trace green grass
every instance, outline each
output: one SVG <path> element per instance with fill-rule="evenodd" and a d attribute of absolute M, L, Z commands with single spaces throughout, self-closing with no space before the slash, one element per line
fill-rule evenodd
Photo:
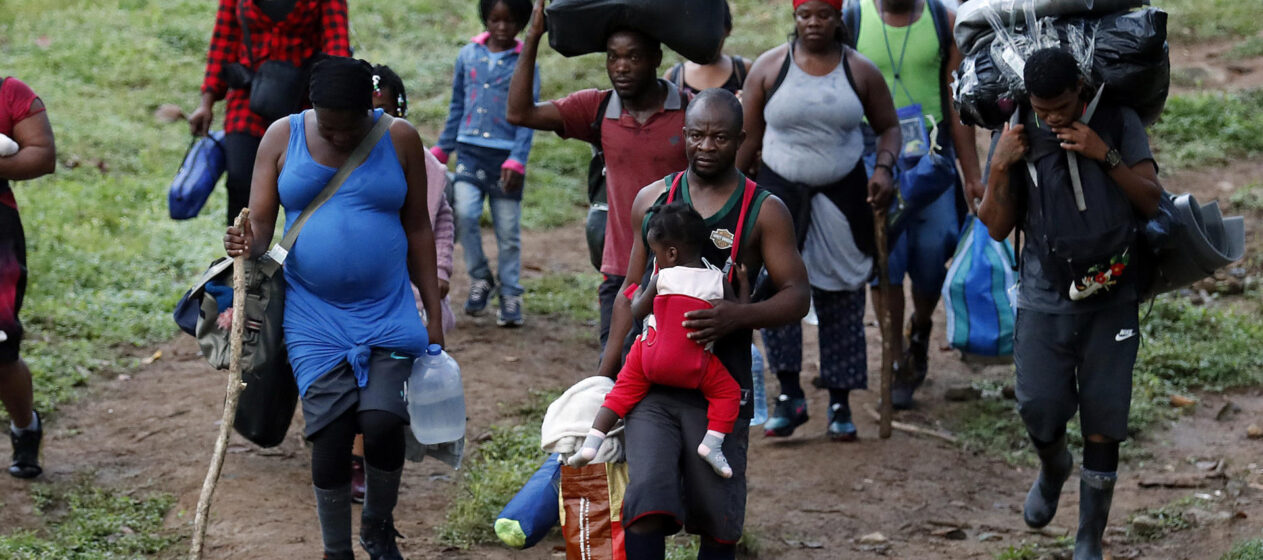
<path fill-rule="evenodd" d="M 19 531 L 0 537 L 0 560 L 93 560 L 109 558 L 137 558 L 157 553 L 176 541 L 176 537 L 167 535 L 162 526 L 163 517 L 174 501 L 171 496 L 161 495 L 136 498 L 95 487 L 85 480 L 70 486 L 36 485 L 33 492 L 37 512 L 48 528 L 39 532 Z"/>
<path fill-rule="evenodd" d="M 497 427 L 491 427 L 491 439 L 478 445 L 477 452 L 462 468 L 457 493 L 447 511 L 446 521 L 438 528 L 439 541 L 445 545 L 467 549 L 478 544 L 498 542 L 492 526 L 497 514 L 521 488 L 539 466 L 545 456 L 539 447 L 539 422 Z"/>
<path fill-rule="evenodd" d="M 1263 211 L 1263 183 L 1253 182 L 1237 190 L 1230 196 L 1229 201 L 1235 209 L 1257 211 Z"/>
<path fill-rule="evenodd" d="M 601 281 L 600 276 L 589 272 L 564 275 L 552 275 L 534 278 L 527 278 L 522 282 L 528 294 L 525 300 L 526 311 L 531 314 L 559 315 L 575 321 L 584 322 L 599 320 L 599 312 L 595 296 Z"/>
<path fill-rule="evenodd" d="M 1176 42 L 1189 43 L 1211 39 L 1221 39 L 1253 35 L 1263 28 L 1263 22 L 1258 17 L 1263 4 L 1260 0 L 1155 0 L 1152 4 L 1169 12 L 1168 33 Z"/>
<path fill-rule="evenodd" d="M 1228 60 L 1239 60 L 1263 56 L 1263 37 L 1259 36 L 1255 36 L 1244 40 L 1237 44 L 1224 55 Z"/>
<path fill-rule="evenodd" d="M 1253 539 L 1237 543 L 1230 551 L 1220 558 L 1220 560 L 1263 560 L 1263 539 Z"/>
<path fill-rule="evenodd" d="M 1045 558 L 1057 557 L 1070 551 L 1073 546 L 1073 539 L 1069 537 L 1063 537 L 1050 542 L 1023 542 L 1017 545 L 1011 545 L 995 554 L 995 560 L 1039 560 Z"/>
<path fill-rule="evenodd" d="M 1190 528 L 1194 524 L 1184 515 L 1184 511 L 1193 502 L 1192 498 L 1182 498 L 1164 506 L 1136 511 L 1128 517 L 1128 537 L 1134 540 L 1147 541 L 1153 541 L 1162 539 L 1173 533 Z M 1158 522 L 1152 526 L 1140 527 L 1132 523 L 1135 519 L 1142 516 L 1146 516 Z"/>
<path fill-rule="evenodd" d="M 1169 405 L 1171 394 L 1190 395 L 1195 391 L 1217 391 L 1263 384 L 1263 325 L 1249 315 L 1231 310 L 1196 306 L 1184 300 L 1164 297 L 1156 301 L 1148 317 L 1141 324 L 1142 344 L 1134 371 L 1132 402 L 1129 418 L 1129 432 L 1134 438 L 1178 417 L 1180 410 Z M 1034 461 L 1023 425 L 1016 412 L 1016 402 L 1000 399 L 984 399 L 963 405 L 952 422 L 952 428 L 967 449 L 999 455 L 1012 463 L 1028 464 Z M 1124 459 L 1144 459 L 1144 452 L 1131 439 L 1123 444 Z M 1077 417 L 1069 425 L 1067 432 L 1072 446 L 1081 444 Z"/>
<path fill-rule="evenodd" d="M 1249 90 L 1235 93 L 1204 93 L 1173 97 L 1168 100 L 1162 119 L 1151 130 L 1153 143 L 1158 152 L 1158 158 L 1164 169 L 1181 169 L 1199 165 L 1223 164 L 1256 157 L 1263 153 L 1263 90 Z"/>
<path fill-rule="evenodd" d="M 509 425 L 497 425 L 490 428 L 490 439 L 480 444 L 462 467 L 456 497 L 448 508 L 446 521 L 438 528 L 439 541 L 446 545 L 466 549 L 479 544 L 499 542 L 492 525 L 497 515 L 538 468 L 546 456 L 540 449 L 540 425 L 548 405 L 560 395 L 560 391 L 530 390 L 526 401 L 512 405 L 509 412 L 521 420 Z"/>

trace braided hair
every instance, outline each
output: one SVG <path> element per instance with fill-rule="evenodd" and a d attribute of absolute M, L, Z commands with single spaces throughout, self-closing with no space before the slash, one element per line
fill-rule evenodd
<path fill-rule="evenodd" d="M 682 201 L 677 201 L 670 204 L 657 205 L 649 210 L 652 214 L 647 225 L 646 238 L 676 247 L 680 254 L 690 258 L 700 257 L 704 246 L 709 237 L 710 232 L 700 214 L 690 205 Z"/>
<path fill-rule="evenodd" d="M 365 61 L 346 57 L 324 55 L 313 65 L 309 85 L 309 97 L 313 106 L 327 109 L 340 110 L 366 111 L 372 108 L 372 66 Z"/>
<path fill-rule="evenodd" d="M 401 78 L 389 67 L 385 65 L 377 65 L 372 68 L 373 80 L 373 96 L 379 96 L 383 95 L 382 90 L 386 88 L 395 93 L 397 109 L 395 116 L 401 118 L 406 117 L 407 111 L 407 97 L 404 85 Z"/>

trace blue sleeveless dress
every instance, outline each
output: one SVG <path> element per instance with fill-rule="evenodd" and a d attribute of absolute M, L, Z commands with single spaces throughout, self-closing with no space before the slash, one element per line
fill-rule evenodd
<path fill-rule="evenodd" d="M 309 218 L 283 265 L 287 284 L 284 320 L 285 341 L 301 395 L 305 395 L 313 382 L 345 361 L 350 364 L 360 388 L 368 384 L 370 349 L 386 349 L 419 357 L 428 344 L 427 330 L 416 309 L 407 268 L 408 243 L 400 217 L 408 186 L 389 133 L 374 147 L 365 161 L 348 176 L 339 190 Z M 337 170 L 312 160 L 305 137 L 304 113 L 289 116 L 290 136 L 285 163 L 278 179 L 279 199 L 285 211 L 285 232 Z M 376 110 L 373 119 L 380 118 L 381 110 Z"/>

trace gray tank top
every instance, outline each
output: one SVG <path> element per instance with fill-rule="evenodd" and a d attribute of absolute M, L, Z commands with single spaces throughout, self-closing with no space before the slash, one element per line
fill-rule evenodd
<path fill-rule="evenodd" d="M 834 70 L 825 76 L 813 76 L 802 70 L 792 58 L 791 44 L 791 63 L 784 80 L 765 105 L 764 114 L 766 125 L 761 158 L 774 172 L 791 181 L 814 186 L 828 185 L 844 178 L 860 160 L 864 147 L 860 125 L 864 115 L 863 106 L 846 75 L 845 62 L 840 62 Z"/>

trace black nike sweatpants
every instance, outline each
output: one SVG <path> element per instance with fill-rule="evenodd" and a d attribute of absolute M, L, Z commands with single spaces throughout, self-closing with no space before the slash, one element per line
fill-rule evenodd
<path fill-rule="evenodd" d="M 1083 435 L 1099 434 L 1117 441 L 1126 440 L 1132 385 L 1132 373 L 1140 343 L 1138 303 L 1133 301 L 1086 313 L 1058 314 L 1018 309 L 1015 327 L 1014 354 L 1016 369 L 1016 393 L 1019 411 L 1030 435 L 1040 441 L 1054 441 L 1076 411 L 1080 412 Z"/>

